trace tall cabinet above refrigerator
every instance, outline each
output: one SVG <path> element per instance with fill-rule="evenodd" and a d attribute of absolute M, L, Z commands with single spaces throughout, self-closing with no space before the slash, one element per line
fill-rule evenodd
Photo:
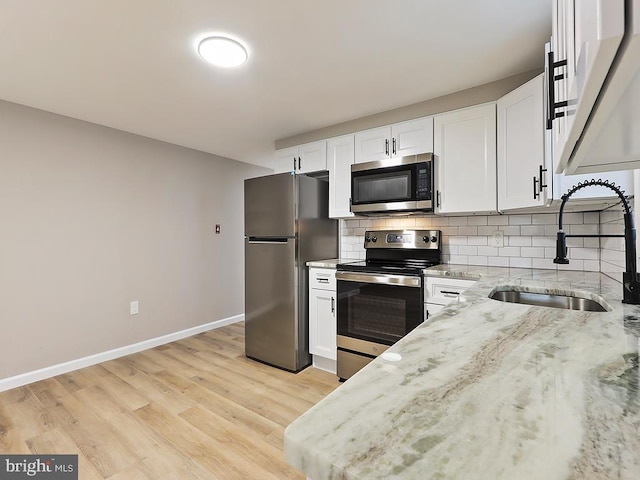
<path fill-rule="evenodd" d="M 245 223 L 245 353 L 247 357 L 290 371 L 296 372 L 311 364 L 308 341 L 308 271 L 305 262 L 338 257 L 338 221 L 328 218 L 328 182 L 316 178 L 286 173 L 244 180 Z"/>

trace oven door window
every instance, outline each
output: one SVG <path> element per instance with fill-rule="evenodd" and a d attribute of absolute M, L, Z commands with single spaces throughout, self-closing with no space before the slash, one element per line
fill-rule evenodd
<path fill-rule="evenodd" d="M 338 281 L 338 334 L 367 341 L 391 345 L 403 337 L 421 323 L 423 318 L 422 288 L 391 285 L 372 284 L 348 281 Z"/>
<path fill-rule="evenodd" d="M 358 204 L 374 203 L 396 201 L 409 201 L 414 200 L 413 195 L 415 181 L 412 168 L 401 167 L 398 169 L 393 169 L 375 170 L 371 172 L 364 172 L 352 175 L 352 202 Z"/>

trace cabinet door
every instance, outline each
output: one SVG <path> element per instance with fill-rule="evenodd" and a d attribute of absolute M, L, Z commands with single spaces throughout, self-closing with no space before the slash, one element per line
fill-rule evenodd
<path fill-rule="evenodd" d="M 402 156 L 433 152 L 433 117 L 427 117 L 392 125 L 391 130 L 392 139 L 391 148 L 391 156 Z"/>
<path fill-rule="evenodd" d="M 355 133 L 355 163 L 360 163 L 383 160 L 390 157 L 391 141 L 391 126 L 386 126 Z"/>
<path fill-rule="evenodd" d="M 492 212 L 497 210 L 496 177 L 496 108 L 494 103 L 459 110 L 436 116 L 434 122 L 434 153 L 436 157 L 436 174 L 437 184 L 436 213 Z"/>
<path fill-rule="evenodd" d="M 354 162 L 354 135 L 352 134 L 330 139 L 327 143 L 327 164 L 329 172 L 329 218 L 341 218 L 353 216 L 350 210 L 351 184 L 351 166 Z"/>
<path fill-rule="evenodd" d="M 337 356 L 336 336 L 337 332 L 335 312 L 335 291 L 315 289 L 310 289 L 309 302 L 309 345 L 310 353 L 334 360 L 336 360 Z"/>
<path fill-rule="evenodd" d="M 566 100 L 569 105 L 558 110 L 563 116 L 553 121 L 553 137 L 556 168 L 558 172 L 576 173 L 578 164 L 574 158 L 587 156 L 592 145 L 604 145 L 604 142 L 583 133 L 586 128 L 586 133 L 599 130 L 600 125 L 609 124 L 611 120 L 607 113 L 600 121 L 593 121 L 594 104 L 597 112 L 605 102 L 601 95 L 603 91 L 607 93 L 625 90 L 611 83 L 603 90 L 605 80 L 611 69 L 625 32 L 625 0 L 554 0 L 553 43 L 555 61 L 566 61 L 566 66 L 555 68 L 554 73 L 563 77 L 555 82 L 556 102 Z M 610 148 L 605 147 L 603 158 L 611 158 Z"/>
<path fill-rule="evenodd" d="M 298 148 L 297 146 L 276 151 L 274 171 L 276 173 L 293 172 L 297 167 Z"/>
<path fill-rule="evenodd" d="M 298 146 L 298 158 L 297 173 L 306 173 L 318 171 L 327 170 L 326 141 L 321 141 L 309 143 Z"/>
<path fill-rule="evenodd" d="M 540 181 L 545 185 L 550 184 L 546 179 L 551 177 L 551 170 L 547 168 L 544 144 L 543 76 L 540 75 L 501 98 L 497 102 L 497 150 L 498 210 L 505 210 L 546 205 L 549 188 L 541 188 Z"/>

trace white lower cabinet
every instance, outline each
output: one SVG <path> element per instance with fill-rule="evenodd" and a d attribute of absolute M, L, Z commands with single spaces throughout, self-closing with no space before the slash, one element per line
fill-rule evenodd
<path fill-rule="evenodd" d="M 448 304 L 459 302 L 460 295 L 477 281 L 464 279 L 444 277 L 426 277 L 425 286 L 425 311 L 424 322 L 428 321 Z"/>
<path fill-rule="evenodd" d="M 309 349 L 313 357 L 313 366 L 336 374 L 337 344 L 336 346 L 337 325 L 336 311 L 337 303 L 335 269 L 329 268 L 321 268 L 311 267 L 309 271 Z"/>

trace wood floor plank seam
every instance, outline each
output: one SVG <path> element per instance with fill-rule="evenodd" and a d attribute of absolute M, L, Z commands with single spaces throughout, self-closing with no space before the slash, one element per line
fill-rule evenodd
<path fill-rule="evenodd" d="M 171 480 L 304 479 L 304 475 L 285 464 L 282 451 L 284 429 L 290 422 L 340 385 L 336 376 L 311 367 L 295 375 L 244 357 L 244 324 L 239 322 L 164 345 L 20 387 L 0 393 L 0 449 L 2 453 L 78 454 L 82 480 L 150 480 L 162 478 Z"/>

